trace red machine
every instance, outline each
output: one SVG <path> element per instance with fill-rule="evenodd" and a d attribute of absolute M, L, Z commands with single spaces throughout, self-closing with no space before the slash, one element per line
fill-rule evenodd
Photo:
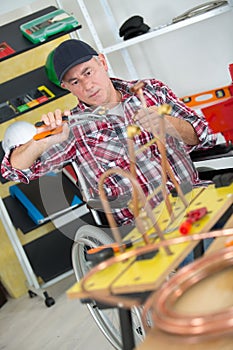
<path fill-rule="evenodd" d="M 233 84 L 229 86 L 229 90 L 232 96 L 219 102 L 215 103 L 209 106 L 204 107 L 201 109 L 205 117 L 213 131 L 214 132 L 221 132 L 225 138 L 227 142 L 233 142 Z M 233 83 L 233 64 L 229 64 L 229 69 L 232 81 Z"/>
<path fill-rule="evenodd" d="M 210 126 L 215 133 L 221 132 L 225 138 L 228 143 L 233 141 L 233 64 L 230 64 L 229 67 L 232 83 L 231 85 L 226 86 L 211 90 L 195 94 L 191 96 L 185 96 L 179 99 L 187 105 L 187 106 L 192 108 L 199 107 L 202 111 L 202 112 Z"/>
<path fill-rule="evenodd" d="M 225 138 L 227 142 L 232 142 L 233 140 L 233 97 L 231 97 L 221 102 L 216 103 L 206 107 L 202 108 L 202 111 L 205 117 L 213 131 L 213 132 L 218 133 L 216 132 L 221 132 Z"/>

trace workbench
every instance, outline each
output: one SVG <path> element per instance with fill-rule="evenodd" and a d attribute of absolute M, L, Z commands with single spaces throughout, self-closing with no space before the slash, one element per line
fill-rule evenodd
<path fill-rule="evenodd" d="M 82 280 L 78 282 L 66 292 L 69 299 L 85 299 L 96 297 L 96 301 L 100 296 L 100 300 L 108 302 L 108 296 L 114 296 L 116 297 L 127 296 L 128 300 L 138 297 L 142 303 L 149 294 L 159 289 L 166 279 L 170 272 L 177 268 L 184 259 L 200 243 L 200 239 L 193 241 L 189 241 L 170 246 L 172 254 L 168 255 L 164 248 L 160 248 L 156 253 L 142 259 L 137 259 L 136 256 L 126 260 L 118 262 L 91 275 L 85 283 L 85 289 Z M 168 227 L 172 232 L 166 234 L 164 239 L 171 239 L 181 236 L 179 229 L 180 225 L 185 219 L 188 212 L 204 206 L 208 209 L 207 214 L 197 222 L 193 224 L 189 235 L 194 235 L 198 233 L 204 233 L 223 225 L 223 221 L 227 221 L 232 214 L 233 194 L 233 183 L 229 186 L 216 188 L 213 184 L 205 188 L 201 187 L 193 189 L 190 193 L 186 194 L 189 204 L 188 208 L 184 209 L 179 197 L 170 197 L 171 202 L 176 211 L 175 219 L 172 224 L 168 224 L 169 218 L 166 208 L 163 203 L 154 209 L 154 213 L 158 218 L 159 224 L 163 231 Z M 177 349 L 172 337 L 166 335 L 158 336 L 161 331 L 152 329 L 150 333 L 143 344 L 136 349 L 141 350 L 154 348 L 154 338 L 156 338 L 156 349 L 161 350 L 166 348 Z M 124 239 L 134 241 L 141 236 L 135 227 Z M 133 245 L 128 251 L 145 246 L 144 240 L 141 240 Z M 134 343 L 123 343 L 123 350 L 129 350 L 134 348 Z M 218 340 L 221 345 L 228 341 L 226 339 Z M 211 349 L 226 349 L 223 347 L 211 347 Z M 169 347 L 164 346 L 166 341 L 170 341 Z M 201 296 L 197 294 L 196 301 Z M 161 347 L 159 344 L 159 339 L 161 339 Z M 116 303 L 115 308 L 120 306 Z M 189 349 L 196 349 L 195 346 Z M 232 280 L 232 270 L 231 272 L 231 282 Z M 229 341 L 232 342 L 232 336 Z"/>
<path fill-rule="evenodd" d="M 233 295 L 232 291 L 233 285 L 233 266 L 232 268 L 210 277 L 199 283 L 191 289 L 179 300 L 179 304 L 177 305 L 178 311 L 193 314 L 194 312 L 198 313 L 209 312 L 220 309 L 227 306 L 232 306 L 233 302 Z M 154 349 L 159 350 L 169 349 L 174 350 L 179 350 L 185 346 L 185 350 L 231 350 L 233 345 L 233 333 L 208 339 L 204 339 L 196 343 L 186 344 L 184 342 L 184 337 L 175 336 L 161 331 L 155 327 L 148 332 L 144 342 L 137 347 L 136 350 L 150 350 Z M 227 238 L 225 237 L 221 237 L 215 239 L 204 255 L 208 255 L 218 250 L 223 249 Z M 224 229 L 233 228 L 233 214 L 224 226 Z"/>

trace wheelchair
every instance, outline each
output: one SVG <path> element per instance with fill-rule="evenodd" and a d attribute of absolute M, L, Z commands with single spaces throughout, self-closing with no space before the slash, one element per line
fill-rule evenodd
<path fill-rule="evenodd" d="M 77 282 L 91 269 L 92 265 L 86 258 L 86 251 L 90 248 L 95 248 L 101 245 L 110 244 L 114 241 L 104 231 L 97 227 L 94 227 L 90 225 L 84 225 L 77 230 L 75 237 L 75 241 L 72 248 L 72 262 Z M 102 305 L 92 300 L 88 300 L 83 302 L 85 302 L 88 309 L 97 325 L 104 335 L 115 349 L 119 350 L 122 349 L 122 344 L 120 324 L 118 312 L 117 308 L 112 308 L 108 306 Z M 141 320 L 141 310 L 135 307 L 131 311 L 133 328 L 135 341 L 136 344 L 140 343 L 145 337 L 145 332 Z"/>
<path fill-rule="evenodd" d="M 92 262 L 88 260 L 86 253 L 89 249 L 104 245 L 110 244 L 114 242 L 112 235 L 104 214 L 100 209 L 101 205 L 100 201 L 95 200 L 93 206 L 93 200 L 88 193 L 84 178 L 80 170 L 75 163 L 71 163 L 74 169 L 78 179 L 79 185 L 82 189 L 82 193 L 84 194 L 93 217 L 96 226 L 89 224 L 85 224 L 78 229 L 75 235 L 71 254 L 72 264 L 77 281 L 81 280 L 93 266 Z M 108 305 L 103 305 L 93 300 L 85 300 L 83 301 L 97 325 L 103 334 L 114 348 L 118 350 L 122 350 L 122 337 L 118 310 Z M 141 308 L 134 307 L 131 311 L 132 322 L 135 344 L 142 342 L 145 336 L 145 331 L 141 319 Z M 131 226 L 122 231 L 123 236 L 131 230 L 133 226 Z"/>
<path fill-rule="evenodd" d="M 88 272 L 93 267 L 93 263 L 87 259 L 87 251 L 91 248 L 95 248 L 99 246 L 113 243 L 115 240 L 111 234 L 111 230 L 108 225 L 107 231 L 106 228 L 105 223 L 103 224 L 99 215 L 99 204 L 96 203 L 92 196 L 93 190 L 90 194 L 90 186 L 95 188 L 95 194 L 98 187 L 98 183 L 94 184 L 87 180 L 89 175 L 88 173 L 96 166 L 98 160 L 92 164 L 88 163 L 78 166 L 74 161 L 72 164 L 76 173 L 82 197 L 88 205 L 91 213 L 92 213 L 96 224 L 96 226 L 85 224 L 78 229 L 75 235 L 72 250 L 72 263 L 77 281 L 80 281 Z M 93 300 L 83 300 L 97 325 L 114 348 L 118 350 L 122 349 L 122 337 L 118 310 L 108 305 L 103 305 Z M 136 344 L 140 343 L 145 338 L 145 331 L 141 320 L 142 310 L 140 307 L 135 307 L 131 309 L 132 323 L 132 327 Z M 163 197 L 162 189 L 158 190 L 161 184 L 157 179 L 149 178 L 147 184 L 149 197 L 153 202 L 153 196 L 150 195 L 155 191 L 155 197 Z M 145 154 L 141 155 L 140 152 L 148 152 L 143 150 L 138 150 L 136 145 L 135 150 L 138 152 L 135 158 L 135 163 L 139 164 L 141 160 L 140 157 L 144 160 L 147 159 Z M 128 146 L 127 142 L 125 145 L 119 145 L 127 151 Z M 115 168 L 115 164 L 110 164 L 111 162 L 105 166 Z M 150 318 L 148 315 L 148 325 L 150 328 Z M 130 182 L 128 178 L 127 186 L 129 186 Z M 132 187 L 130 196 L 132 198 Z"/>

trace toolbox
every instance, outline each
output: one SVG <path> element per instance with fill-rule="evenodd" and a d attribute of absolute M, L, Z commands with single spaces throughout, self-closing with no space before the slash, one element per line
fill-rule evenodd
<path fill-rule="evenodd" d="M 67 32 L 76 27 L 77 27 L 78 23 L 77 19 L 69 14 L 63 10 L 56 10 L 30 21 L 21 25 L 20 24 L 20 29 L 23 35 L 29 40 L 35 44 L 45 41 L 48 37 L 61 32 Z"/>

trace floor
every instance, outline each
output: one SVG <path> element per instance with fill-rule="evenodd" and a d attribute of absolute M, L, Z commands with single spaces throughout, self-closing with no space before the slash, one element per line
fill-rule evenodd
<path fill-rule="evenodd" d="M 103 350 L 112 350 L 113 348 L 98 328 L 85 305 L 81 304 L 79 300 L 69 300 L 66 295 L 66 291 L 75 283 L 75 276 L 73 275 L 61 281 L 46 289 L 50 295 L 55 299 L 55 305 L 50 307 L 46 307 L 43 299 L 39 295 L 31 299 L 27 294 L 18 299 L 13 299 L 8 297 L 8 301 L 0 308 L 0 350 L 82 350 L 92 350 L 96 348 Z"/>

